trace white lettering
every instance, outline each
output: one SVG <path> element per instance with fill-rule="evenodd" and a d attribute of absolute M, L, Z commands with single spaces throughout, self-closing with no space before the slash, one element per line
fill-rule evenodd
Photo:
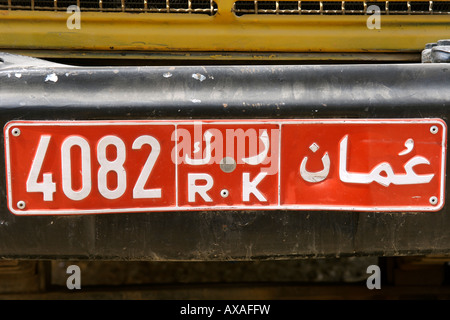
<path fill-rule="evenodd" d="M 252 180 L 254 181 L 250 181 L 250 173 L 244 172 L 243 175 L 243 186 L 242 190 L 243 194 L 243 201 L 250 201 L 250 194 L 252 194 L 260 201 L 267 201 L 266 199 L 257 188 L 258 185 L 261 181 L 267 174 L 267 172 L 261 172 Z"/>
<path fill-rule="evenodd" d="M 133 143 L 132 148 L 135 149 L 141 149 L 144 144 L 147 144 L 151 146 L 151 151 L 139 176 L 135 186 L 133 190 L 133 198 L 137 199 L 140 198 L 161 198 L 161 188 L 148 189 L 144 189 L 145 184 L 149 177 L 155 163 L 159 155 L 161 150 L 160 143 L 154 137 L 145 135 L 137 138 Z"/>
<path fill-rule="evenodd" d="M 125 168 L 123 167 L 126 157 L 125 143 L 121 139 L 115 136 L 105 136 L 98 142 L 97 149 L 97 156 L 100 167 L 98 171 L 98 188 L 101 195 L 108 199 L 117 199 L 123 195 L 127 187 L 126 174 Z M 107 181 L 108 172 L 115 172 L 117 175 L 117 184 L 116 188 L 111 190 L 108 186 Z M 106 154 L 106 148 L 111 145 L 116 148 L 116 159 L 112 161 L 108 160 Z"/>
<path fill-rule="evenodd" d="M 42 135 L 40 139 L 39 143 L 29 174 L 28 178 L 26 182 L 26 192 L 42 192 L 44 201 L 53 201 L 53 195 L 56 191 L 56 184 L 52 180 L 52 173 L 43 173 L 43 182 L 37 182 L 38 176 L 41 170 L 45 156 L 47 151 L 51 136 Z"/>
<path fill-rule="evenodd" d="M 61 147 L 62 184 L 64 194 L 69 198 L 73 200 L 81 200 L 87 197 L 91 190 L 91 170 L 90 147 L 88 142 L 83 138 L 79 136 L 69 136 L 63 143 Z M 80 190 L 74 191 L 72 187 L 71 150 L 72 146 L 77 146 L 81 148 L 81 164 L 82 186 Z"/>
<path fill-rule="evenodd" d="M 434 174 L 427 174 L 419 175 L 414 172 L 413 167 L 420 164 L 430 164 L 430 162 L 425 158 L 421 156 L 416 156 L 407 161 L 404 166 L 406 174 L 394 174 L 393 170 L 390 164 L 386 162 L 383 162 L 374 167 L 370 173 L 354 173 L 347 171 L 347 156 L 348 134 L 340 141 L 339 170 L 339 177 L 342 182 L 353 183 L 368 184 L 375 181 L 387 188 L 391 183 L 395 185 L 407 185 L 429 183 L 434 176 Z"/>
<path fill-rule="evenodd" d="M 188 202 L 195 202 L 195 196 L 197 193 L 202 197 L 204 201 L 209 202 L 213 201 L 207 193 L 213 186 L 213 177 L 208 174 L 204 173 L 192 174 L 188 174 Z M 206 181 L 206 185 L 197 185 L 196 182 L 200 180 Z"/>

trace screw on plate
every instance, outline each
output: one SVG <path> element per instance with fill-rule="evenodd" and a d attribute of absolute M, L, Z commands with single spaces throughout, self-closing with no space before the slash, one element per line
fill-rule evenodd
<path fill-rule="evenodd" d="M 223 198 L 225 198 L 229 196 L 229 191 L 226 189 L 222 189 L 220 193 Z"/>
<path fill-rule="evenodd" d="M 22 133 L 21 132 L 19 128 L 14 128 L 14 130 L 13 128 L 11 132 L 12 134 L 12 135 L 17 137 L 18 136 Z"/>
<path fill-rule="evenodd" d="M 436 134 L 439 130 L 437 126 L 433 126 L 430 128 L 430 132 L 433 134 Z"/>
<path fill-rule="evenodd" d="M 435 205 L 438 203 L 438 198 L 435 196 L 431 196 L 429 200 L 430 204 Z"/>
<path fill-rule="evenodd" d="M 25 201 L 21 201 L 23 200 L 19 201 L 18 200 L 17 205 L 18 209 L 22 210 L 25 209 L 26 205 Z"/>
<path fill-rule="evenodd" d="M 236 164 L 235 160 L 231 157 L 226 157 L 222 159 L 220 163 L 220 167 L 223 172 L 229 173 L 235 170 L 236 166 Z"/>

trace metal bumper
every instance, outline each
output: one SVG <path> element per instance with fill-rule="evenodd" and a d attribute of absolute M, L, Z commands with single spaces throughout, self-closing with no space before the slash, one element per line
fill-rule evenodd
<path fill-rule="evenodd" d="M 154 67 L 114 67 L 82 68 L 54 64 L 2 54 L 0 72 L 0 122 L 3 127 L 9 120 L 94 120 L 171 119 L 250 119 L 263 118 L 282 119 L 371 118 L 440 118 L 448 122 L 450 97 L 449 64 L 340 65 L 282 66 L 204 66 Z M 3 169 L 0 173 L 0 257 L 10 259 L 52 259 L 59 258 L 82 259 L 157 260 L 233 260 L 310 257 L 327 257 L 365 255 L 378 256 L 431 254 L 446 254 L 450 252 L 450 216 L 447 204 L 439 212 L 397 212 L 261 211 L 126 213 L 76 216 L 15 216 L 7 209 L 5 173 Z M 191 76 L 197 73 L 204 75 L 208 81 L 198 81 Z M 49 74 L 55 74 L 58 81 L 44 81 Z M 5 161 L 1 156 L 0 164 L 4 169 Z M 3 144 L 0 152 L 4 154 Z"/>

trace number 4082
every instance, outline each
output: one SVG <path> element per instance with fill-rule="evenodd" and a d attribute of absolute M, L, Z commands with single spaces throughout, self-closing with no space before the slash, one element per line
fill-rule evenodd
<path fill-rule="evenodd" d="M 69 199 L 77 201 L 85 199 L 91 193 L 92 187 L 91 156 L 90 146 L 87 140 L 80 136 L 68 136 L 61 145 L 61 162 L 62 188 L 63 192 Z M 125 143 L 117 136 L 109 135 L 103 137 L 98 141 L 96 153 L 98 162 L 100 166 L 97 174 L 98 190 L 102 196 L 108 199 L 116 199 L 122 196 L 125 192 L 127 188 L 127 174 L 124 165 L 126 158 L 126 152 Z M 42 182 L 38 182 L 38 177 L 41 171 L 51 138 L 51 135 L 42 135 L 26 182 L 26 192 L 42 192 L 44 201 L 53 201 L 53 195 L 56 191 L 56 184 L 53 180 L 53 173 L 43 173 L 43 178 Z M 141 149 L 144 144 L 150 145 L 151 150 L 135 184 L 133 188 L 133 198 L 161 198 L 161 188 L 144 189 L 144 187 L 148 179 L 156 161 L 160 153 L 160 143 L 153 137 L 146 134 L 135 139 L 132 145 L 132 149 Z M 81 179 L 82 185 L 79 190 L 74 190 L 72 186 L 72 176 L 71 151 L 74 146 L 81 148 Z M 109 172 L 115 172 L 117 177 L 117 187 L 113 189 L 109 188 L 107 182 L 107 176 Z M 106 149 L 110 146 L 115 146 L 117 157 L 113 160 L 108 160 L 106 156 Z"/>

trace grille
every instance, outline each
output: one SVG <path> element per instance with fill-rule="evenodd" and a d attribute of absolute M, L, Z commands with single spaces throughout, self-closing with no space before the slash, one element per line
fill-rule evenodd
<path fill-rule="evenodd" d="M 372 5 L 377 5 L 380 9 L 380 14 L 389 15 L 439 15 L 450 14 L 450 1 L 261 1 L 256 0 L 252 1 L 236 1 L 233 8 L 233 12 L 238 16 L 249 14 L 286 15 L 297 15 L 301 14 L 312 15 L 359 15 L 370 14 L 374 12 L 367 12 L 367 8 Z"/>
<path fill-rule="evenodd" d="M 177 13 L 214 15 L 217 11 L 217 4 L 212 0 L 0 0 L 0 9 L 7 10 L 20 10 L 43 11 L 66 11 L 69 6 L 73 5 L 77 5 L 81 11 L 110 12 L 137 12 L 160 13 Z"/>
<path fill-rule="evenodd" d="M 238 16 L 251 14 L 282 15 L 368 15 L 367 8 L 372 5 L 378 6 L 382 15 L 445 15 L 450 14 L 450 1 L 378 1 L 278 1 L 256 0 L 245 1 L 239 0 L 233 4 L 233 12 Z M 178 13 L 214 15 L 218 10 L 218 6 L 214 0 L 0 0 L 0 10 L 60 11 L 66 11 L 69 6 L 76 5 L 83 11 L 108 12 L 137 12 L 160 13 Z"/>

